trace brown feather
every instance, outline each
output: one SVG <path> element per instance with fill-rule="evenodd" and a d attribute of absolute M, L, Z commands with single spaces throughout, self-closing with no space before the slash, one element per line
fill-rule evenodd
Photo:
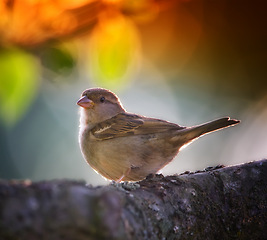
<path fill-rule="evenodd" d="M 174 130 L 178 130 L 186 128 L 182 127 L 176 124 L 171 123 L 167 121 L 152 118 L 148 118 L 141 116 L 133 114 L 127 113 L 120 113 L 114 117 L 98 124 L 91 130 L 92 133 L 97 139 L 102 140 L 114 138 L 119 137 L 125 137 L 131 135 L 135 135 L 152 134 L 164 132 Z"/>

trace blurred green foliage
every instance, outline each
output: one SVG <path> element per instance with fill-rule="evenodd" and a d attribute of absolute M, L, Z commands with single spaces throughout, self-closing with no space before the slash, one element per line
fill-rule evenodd
<path fill-rule="evenodd" d="M 0 71 L 1 75 L 0 80 L 0 118 L 6 125 L 11 126 L 19 120 L 25 112 L 34 98 L 38 90 L 39 80 L 38 81 L 39 73 L 39 66 L 38 62 L 35 57 L 28 53 L 24 51 L 16 49 L 2 49 L 0 52 Z"/>
<path fill-rule="evenodd" d="M 90 57 L 89 64 L 91 77 L 97 82 L 97 85 L 113 89 L 118 89 L 120 86 L 125 85 L 129 77 L 133 72 L 133 67 L 138 63 L 139 47 L 139 37 L 137 29 L 131 21 L 118 15 L 112 19 L 102 19 L 99 25 L 94 31 L 91 37 L 88 57 Z"/>
<path fill-rule="evenodd" d="M 52 47 L 48 47 L 41 49 L 41 53 L 39 54 L 41 61 L 42 65 L 58 74 L 66 74 L 70 72 L 76 64 L 75 60 L 71 54 L 68 50 L 61 47 L 57 47 L 51 46 Z"/>

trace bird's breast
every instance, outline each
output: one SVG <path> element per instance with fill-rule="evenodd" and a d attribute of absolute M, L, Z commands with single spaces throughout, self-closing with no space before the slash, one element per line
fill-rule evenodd
<path fill-rule="evenodd" d="M 94 169 L 106 178 L 115 180 L 120 178 L 129 169 L 133 169 L 130 173 L 129 180 L 138 180 L 138 176 L 142 179 L 151 173 L 155 173 L 170 161 L 177 154 L 177 148 L 176 148 L 158 134 L 154 134 L 136 135 L 124 137 L 120 137 L 103 140 L 99 140 L 92 135 L 90 132 L 84 132 L 80 134 L 80 145 L 85 159 Z"/>

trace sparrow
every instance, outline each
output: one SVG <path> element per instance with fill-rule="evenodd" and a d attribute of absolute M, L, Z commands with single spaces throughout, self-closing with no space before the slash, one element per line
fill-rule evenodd
<path fill-rule="evenodd" d="M 106 89 L 100 88 L 91 88 L 84 91 L 77 103 L 81 107 L 80 116 L 79 139 L 80 148 L 84 158 L 95 171 L 103 176 L 104 178 L 118 182 L 125 181 L 138 181 L 143 179 L 150 174 L 155 174 L 172 160 L 178 153 L 181 148 L 201 136 L 214 131 L 237 124 L 241 121 L 225 117 L 199 125 L 190 127 L 186 127 L 173 123 L 167 121 L 135 114 L 129 113 L 124 109 L 118 97 L 112 92 Z"/>

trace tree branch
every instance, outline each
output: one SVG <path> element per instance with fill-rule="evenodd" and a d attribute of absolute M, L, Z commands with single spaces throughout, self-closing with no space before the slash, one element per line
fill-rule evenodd
<path fill-rule="evenodd" d="M 77 239 L 186 239 L 264 239 L 267 235 L 267 160 L 262 160 L 241 165 L 216 169 L 209 169 L 202 172 L 163 177 L 162 175 L 150 176 L 146 179 L 136 184 L 112 184 L 100 187 L 91 187 L 82 182 L 61 180 L 32 183 L 28 181 L 0 181 L 0 239 Z"/>

